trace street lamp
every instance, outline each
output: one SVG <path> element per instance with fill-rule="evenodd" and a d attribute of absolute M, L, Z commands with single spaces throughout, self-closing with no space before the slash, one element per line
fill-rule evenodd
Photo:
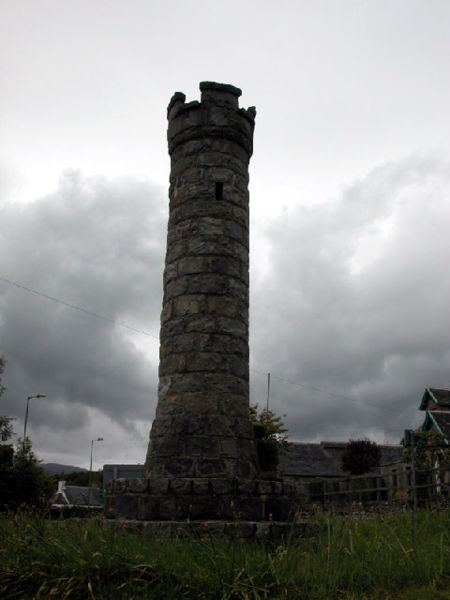
<path fill-rule="evenodd" d="M 28 417 L 29 407 L 29 401 L 34 398 L 45 398 L 46 396 L 47 395 L 43 394 L 38 393 L 38 394 L 30 396 L 27 397 L 26 411 L 25 415 L 24 430 L 24 440 L 26 437 L 26 433 Z"/>
<path fill-rule="evenodd" d="M 92 473 L 93 451 L 93 446 L 94 442 L 99 442 L 105 440 L 101 437 L 96 438 L 98 439 L 92 440 L 91 441 L 91 447 L 90 460 L 89 481 L 88 504 L 88 508 L 89 510 L 91 504 L 92 482 Z"/>

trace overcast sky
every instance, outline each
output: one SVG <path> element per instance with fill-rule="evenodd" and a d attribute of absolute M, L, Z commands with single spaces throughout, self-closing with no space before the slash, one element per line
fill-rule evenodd
<path fill-rule="evenodd" d="M 88 467 L 92 439 L 105 438 L 94 446 L 94 467 L 113 462 L 143 462 L 157 398 L 158 341 L 166 231 L 169 164 L 166 140 L 166 107 L 174 91 L 185 92 L 188 100 L 199 99 L 198 82 L 209 79 L 242 87 L 241 107 L 257 106 L 254 152 L 250 165 L 251 221 L 251 302 L 250 311 L 251 401 L 266 405 L 267 373 L 271 373 L 270 406 L 284 417 L 292 439 L 306 442 L 368 437 L 379 442 L 398 443 L 404 430 L 421 422 L 418 406 L 425 387 L 450 387 L 449 281 L 450 245 L 450 3 L 446 0 L 265 0 L 164 0 L 0 0 L 0 352 L 7 360 L 0 413 L 16 417 L 15 430 L 22 435 L 27 396 L 42 393 L 48 397 L 31 400 L 28 432 L 38 456 L 46 461 Z"/>

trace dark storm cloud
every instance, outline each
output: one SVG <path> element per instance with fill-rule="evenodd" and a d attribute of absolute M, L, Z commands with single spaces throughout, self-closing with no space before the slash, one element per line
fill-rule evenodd
<path fill-rule="evenodd" d="M 450 248 L 447 232 L 450 214 L 450 161 L 436 154 L 419 154 L 380 167 L 341 191 L 337 197 L 315 208 L 298 207 L 253 227 L 251 259 L 251 400 L 264 406 L 266 397 L 266 372 L 271 371 L 271 408 L 285 416 L 293 440 L 342 439 L 365 436 L 397 443 L 404 429 L 420 419 L 417 408 L 424 386 L 448 386 L 450 356 L 448 303 L 450 284 L 447 276 Z M 111 320 L 158 336 L 167 213 L 166 191 L 132 178 L 112 180 L 84 177 L 76 172 L 66 172 L 56 192 L 27 205 L 6 203 L 1 204 L 0 276 L 107 318 L 98 318 L 0 280 L 0 351 L 8 359 L 4 380 L 9 389 L 2 399 L 0 413 L 18 417 L 16 429 L 20 434 L 27 395 L 43 392 L 48 398 L 33 402 L 31 427 L 33 440 L 43 456 L 79 455 L 80 440 L 84 440 L 82 456 L 88 457 L 89 440 L 105 435 L 103 462 L 144 460 L 147 436 L 156 403 L 158 339 L 114 324 Z"/>
<path fill-rule="evenodd" d="M 162 287 L 162 271 L 167 213 L 164 190 L 131 178 L 113 180 L 83 177 L 79 172 L 69 171 L 62 175 L 58 191 L 33 203 L 24 205 L 4 202 L 1 209 L 0 260 L 0 276 L 47 295 L 105 317 L 101 319 L 0 280 L 0 328 L 1 350 L 7 361 L 4 380 L 9 390 L 2 399 L 1 413 L 22 418 L 26 396 L 40 392 L 47 394 L 47 400 L 33 401 L 33 426 L 42 428 L 42 436 L 50 432 L 82 428 L 90 418 L 89 409 L 94 407 L 113 421 L 129 427 L 134 419 L 151 420 L 155 403 L 157 363 L 153 348 L 157 343 L 154 338 L 110 322 L 123 323 L 158 337 Z"/>
<path fill-rule="evenodd" d="M 254 367 L 259 371 L 269 371 L 299 385 L 295 386 L 272 377 L 272 401 L 274 410 L 286 413 L 291 432 L 298 439 L 340 439 L 366 435 L 398 442 L 404 429 L 418 420 L 417 409 L 424 386 L 448 386 L 450 353 L 448 300 L 450 295 L 448 272 L 450 249 L 448 230 L 450 219 L 450 161 L 435 154 L 420 154 L 374 169 L 364 178 L 343 190 L 337 198 L 315 208 L 298 208 L 275 219 L 265 231 L 266 243 L 270 245 L 270 269 L 252 292 L 252 354 Z M 265 398 L 264 377 L 253 372 L 254 400 Z"/>

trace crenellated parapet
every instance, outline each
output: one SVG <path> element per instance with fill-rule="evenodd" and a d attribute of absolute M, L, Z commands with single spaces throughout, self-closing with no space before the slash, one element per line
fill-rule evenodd
<path fill-rule="evenodd" d="M 247 109 L 239 108 L 238 100 L 242 93 L 240 89 L 231 85 L 212 82 L 200 82 L 201 101 L 185 102 L 186 96 L 179 91 L 174 94 L 168 106 L 167 115 L 169 123 L 168 128 L 168 138 L 169 154 L 172 155 L 181 144 L 198 139 L 211 139 L 227 140 L 241 147 L 247 153 L 247 160 L 251 157 L 253 150 L 253 135 L 256 111 L 254 107 Z"/>

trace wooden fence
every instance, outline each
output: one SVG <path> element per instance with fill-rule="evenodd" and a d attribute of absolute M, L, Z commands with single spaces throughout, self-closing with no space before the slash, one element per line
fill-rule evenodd
<path fill-rule="evenodd" d="M 326 504 L 345 504 L 357 502 L 395 502 L 399 504 L 408 504 L 415 510 L 420 506 L 431 506 L 435 500 L 446 502 L 450 499 L 450 464 L 427 469 L 418 469 L 403 463 L 397 463 L 396 465 L 373 474 L 358 476 L 349 476 L 332 479 L 316 479 L 309 482 L 308 487 L 310 501 Z"/>

